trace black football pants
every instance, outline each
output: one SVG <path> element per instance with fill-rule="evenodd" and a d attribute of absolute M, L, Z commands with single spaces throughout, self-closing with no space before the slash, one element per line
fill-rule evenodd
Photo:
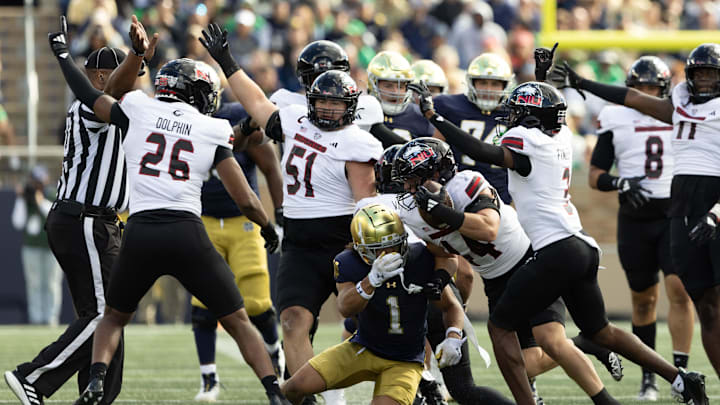
<path fill-rule="evenodd" d="M 93 334 L 103 314 L 105 307 L 105 290 L 109 282 L 111 268 L 119 253 L 120 241 L 120 231 L 116 217 L 81 217 L 67 215 L 52 209 L 47 219 L 46 228 L 50 247 L 59 263 L 67 279 L 77 317 L 57 340 L 44 348 L 32 361 L 17 366 L 17 371 L 23 376 L 45 397 L 49 397 L 77 372 L 79 393 L 83 391 L 89 382 L 89 370 L 91 363 Z M 109 366 L 104 385 L 105 393 L 102 404 L 111 404 L 115 399 L 121 390 L 123 364 L 123 338 Z"/>

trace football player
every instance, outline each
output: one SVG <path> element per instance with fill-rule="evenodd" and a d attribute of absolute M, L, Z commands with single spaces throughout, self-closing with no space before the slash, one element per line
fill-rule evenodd
<path fill-rule="evenodd" d="M 514 85 L 514 75 L 508 63 L 501 56 L 491 53 L 484 53 L 472 60 L 467 69 L 466 76 L 467 89 L 465 94 L 441 95 L 434 99 L 435 111 L 441 116 L 477 139 L 484 142 L 492 143 L 496 133 L 502 132 L 503 126 L 497 123 L 496 119 L 500 114 L 500 107 Z M 448 142 L 453 149 L 454 154 L 458 157 L 458 166 L 459 170 L 471 169 L 481 173 L 498 192 L 502 200 L 506 203 L 510 203 L 512 199 L 507 189 L 507 172 L 503 169 L 473 159 L 466 154 L 462 147 L 446 137 L 441 131 L 437 129 L 435 136 Z"/>
<path fill-rule="evenodd" d="M 406 58 L 397 52 L 391 51 L 383 51 L 373 57 L 368 66 L 368 93 L 376 98 L 382 107 L 385 125 L 399 135 L 406 141 L 419 136 L 432 136 L 434 129 L 422 116 L 417 106 L 412 101 L 412 93 L 408 86 L 414 79 L 414 74 L 409 63 Z"/>
<path fill-rule="evenodd" d="M 267 350 L 271 357 L 276 375 L 281 376 L 283 360 L 277 330 L 277 318 L 270 298 L 270 282 L 268 270 L 267 253 L 263 246 L 260 229 L 247 218 L 237 206 L 225 189 L 215 170 L 203 185 L 201 197 L 202 205 L 202 219 L 209 237 L 215 247 L 229 265 L 235 277 L 235 281 L 245 302 L 245 308 L 251 321 L 262 335 Z M 201 387 L 194 400 L 214 402 L 219 394 L 219 377 L 215 361 L 217 319 L 197 297 L 191 299 L 193 332 L 201 370 Z M 259 196 L 256 168 L 261 170 L 266 179 L 277 217 L 282 208 L 282 181 L 278 160 L 272 145 L 264 144 L 249 148 L 245 151 L 235 151 L 234 155 L 254 192 Z M 212 116 L 228 120 L 233 127 L 248 115 L 239 103 L 223 103 Z"/>
<path fill-rule="evenodd" d="M 670 188 L 674 163 L 672 145 L 672 126 L 625 106 L 610 105 L 603 108 L 598 117 L 598 141 L 592 154 L 589 181 L 591 187 L 603 191 L 617 191 L 620 203 L 617 234 L 618 253 L 632 293 L 632 332 L 651 348 L 655 348 L 656 324 L 656 304 L 659 294 L 658 269 L 662 269 L 669 303 L 668 324 L 672 339 L 674 364 L 679 367 L 687 367 L 693 332 L 693 306 L 672 263 L 670 240 Z M 651 96 L 668 98 L 670 89 L 670 70 L 660 58 L 653 56 L 643 56 L 634 62 L 627 74 L 626 85 Z M 654 373 L 643 369 L 638 399 L 656 401 L 658 392 Z M 608 174 L 614 163 L 617 167 L 619 177 Z"/>
<path fill-rule="evenodd" d="M 322 305 L 331 293 L 336 292 L 333 276 L 332 261 L 351 239 L 349 224 L 355 209 L 355 201 L 375 194 L 373 164 L 382 154 L 381 143 L 354 123 L 359 93 L 357 86 L 347 73 L 337 70 L 328 70 L 317 77 L 306 94 L 307 105 L 295 104 L 280 108 L 267 99 L 260 88 L 239 68 L 229 51 L 226 35 L 217 25 L 211 24 L 203 34 L 202 43 L 222 68 L 234 93 L 256 123 L 265 129 L 265 138 L 285 143 L 282 160 L 284 187 L 283 207 L 285 232 L 281 259 L 277 277 L 277 307 L 280 313 L 287 367 L 290 374 L 295 373 L 313 354 L 309 333 Z M 250 140 L 253 129 L 246 119 L 240 136 L 246 142 L 255 143 L 258 139 Z"/>
<path fill-rule="evenodd" d="M 414 74 L 414 82 L 425 82 L 433 97 L 443 94 L 447 94 L 449 87 L 448 80 L 442 68 L 431 60 L 423 59 L 415 62 L 410 66 Z"/>
<path fill-rule="evenodd" d="M 464 144 L 480 160 L 509 169 L 509 189 L 515 200 L 519 221 L 530 239 L 535 252 L 532 258 L 515 273 L 490 316 L 488 327 L 498 363 L 518 404 L 529 405 L 533 403 L 532 393 L 523 368 L 524 361 L 514 332 L 522 321 L 527 319 L 561 296 L 581 333 L 601 346 L 606 347 L 642 366 L 651 369 L 671 383 L 686 403 L 707 404 L 703 375 L 678 368 L 669 363 L 633 335 L 618 328 L 607 320 L 602 295 L 597 282 L 599 250 L 594 239 L 583 232 L 577 211 L 570 200 L 569 187 L 571 177 L 572 159 L 571 133 L 564 124 L 566 105 L 563 96 L 550 85 L 538 82 L 527 82 L 515 88 L 505 103 L 508 115 L 503 120 L 509 129 L 501 139 L 501 146 L 478 142 Z M 592 400 L 610 403 L 614 401 L 604 389 Z M 443 119 L 434 116 L 434 125 L 443 125 Z"/>
<path fill-rule="evenodd" d="M 440 246 L 447 251 L 464 257 L 482 278 L 491 314 L 511 279 L 533 255 L 529 239 L 521 227 L 514 209 L 500 200 L 496 192 L 479 172 L 466 170 L 456 173 L 454 157 L 449 146 L 436 138 L 419 138 L 400 148 L 393 166 L 394 179 L 403 181 L 405 189 L 412 197 L 415 206 L 404 203 L 401 217 L 407 226 L 429 244 Z M 543 310 L 532 318 L 518 331 L 528 374 L 534 383 L 534 377 L 560 364 L 592 399 L 605 390 L 591 363 L 565 335 L 565 306 L 560 298 Z M 444 378 L 452 394 L 454 387 L 462 396 L 452 396 L 460 403 L 477 403 L 479 398 L 457 386 L 452 379 Z M 438 190 L 428 190 L 427 181 L 436 181 L 445 186 Z M 426 89 L 424 97 L 430 99 L 430 93 Z M 465 374 L 472 378 L 469 368 Z"/>
<path fill-rule="evenodd" d="M 67 35 L 63 18 L 62 30 L 49 34 L 49 42 L 68 84 L 81 102 L 92 107 L 96 116 L 123 129 L 123 143 L 130 184 L 130 216 L 124 232 L 120 253 L 106 295 L 107 304 L 104 317 L 100 321 L 94 336 L 90 382 L 75 404 L 99 404 L 102 400 L 105 374 L 125 325 L 130 321 L 140 299 L 161 275 L 169 274 L 177 279 L 212 311 L 235 340 L 245 359 L 261 380 L 271 404 L 288 403 L 280 391 L 270 358 L 265 350 L 261 337 L 250 321 L 228 265 L 213 247 L 200 221 L 201 207 L 200 195 L 202 183 L 214 165 L 229 193 L 247 216 L 262 227 L 261 234 L 266 239 L 266 248 L 273 251 L 280 242 L 257 197 L 252 191 L 231 151 L 233 132 L 227 121 L 208 117 L 217 107 L 220 77 L 206 64 L 188 59 L 173 60 L 165 64 L 155 77 L 155 99 L 138 90 L 129 92 L 119 101 L 95 89 L 70 58 L 66 41 Z M 116 77 L 135 80 L 144 55 L 137 55 L 136 63 L 118 71 Z"/>
<path fill-rule="evenodd" d="M 553 69 L 550 78 L 563 85 L 590 92 L 608 101 L 629 107 L 673 126 L 672 147 L 675 160 L 671 188 L 671 233 L 670 240 L 672 260 L 688 293 L 695 305 L 701 326 L 702 341 L 707 355 L 716 372 L 720 377 L 720 341 L 717 337 L 720 330 L 720 242 L 717 238 L 717 226 L 720 219 L 720 167 L 717 163 L 717 157 L 720 153 L 720 139 L 716 136 L 720 123 L 720 44 L 708 43 L 697 46 L 688 56 L 685 67 L 686 81 L 675 86 L 670 98 L 660 98 L 646 94 L 636 89 L 602 84 L 584 79 L 572 70 L 566 63 Z"/>
<path fill-rule="evenodd" d="M 315 79 L 321 74 L 329 70 L 338 70 L 350 73 L 349 59 L 343 48 L 334 42 L 325 40 L 319 40 L 308 44 L 298 55 L 296 74 L 299 80 L 303 84 L 306 94 Z M 372 95 L 360 94 L 354 123 L 364 130 L 370 133 L 382 142 L 384 148 L 391 145 L 404 143 L 404 139 L 393 132 L 383 124 L 383 113 L 380 104 Z M 280 108 L 293 104 L 306 105 L 307 100 L 304 95 L 284 89 L 279 89 L 270 96 L 270 100 Z"/>
<path fill-rule="evenodd" d="M 438 268 L 453 273 L 456 260 L 453 255 L 434 256 L 423 244 L 407 245 L 407 234 L 397 213 L 379 203 L 360 208 L 353 218 L 350 228 L 354 247 L 337 255 L 334 262 L 338 296 L 338 310 L 346 317 L 358 315 L 358 330 L 350 339 L 325 351 L 314 357 L 282 385 L 282 390 L 293 403 L 299 403 L 304 396 L 328 389 L 348 387 L 363 381 L 375 381 L 372 404 L 398 404 L 409 405 L 413 403 L 423 367 L 426 323 L 429 300 L 417 287 L 430 282 Z M 437 349 L 440 367 L 452 366 L 461 359 L 463 312 L 449 286 L 444 286 L 440 299 L 432 302 L 441 310 L 445 326 L 444 339 Z"/>

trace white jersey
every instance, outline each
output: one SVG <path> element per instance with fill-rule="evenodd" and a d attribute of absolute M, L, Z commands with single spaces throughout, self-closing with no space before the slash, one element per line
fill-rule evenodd
<path fill-rule="evenodd" d="M 129 205 L 130 215 L 144 210 L 164 209 L 186 211 L 201 216 L 201 187 L 213 165 L 217 147 L 232 149 L 233 130 L 227 120 L 213 118 L 200 113 L 191 105 L 181 102 L 165 102 L 152 98 L 140 90 L 127 93 L 121 100 L 119 105 L 129 120 L 129 127 L 123 143 L 128 171 L 130 200 Z"/>
<path fill-rule="evenodd" d="M 674 108 L 672 119 L 675 131 L 672 141 L 675 158 L 675 175 L 687 175 L 720 176 L 720 113 L 720 96 L 697 106 L 691 102 L 686 81 L 677 85 L 672 91 L 672 101 Z"/>
<path fill-rule="evenodd" d="M 500 206 L 500 226 L 496 239 L 491 242 L 476 241 L 463 236 L 459 231 L 438 230 L 427 224 L 422 218 L 417 207 L 410 210 L 404 209 L 401 218 L 420 238 L 426 241 L 443 247 L 447 252 L 461 255 L 470 263 L 473 269 L 485 279 L 491 279 L 501 276 L 513 268 L 523 257 L 530 247 L 530 240 L 525 234 L 518 220 L 515 210 L 498 199 Z M 489 182 L 478 172 L 466 170 L 456 174 L 446 185 L 446 190 L 452 199 L 454 208 L 463 211 L 479 196 L 482 191 L 490 187 Z"/>
<path fill-rule="evenodd" d="M 346 174 L 345 164 L 349 161 L 364 162 L 371 162 L 380 158 L 383 151 L 381 143 L 371 135 L 354 124 L 335 131 L 325 131 L 318 128 L 306 118 L 307 110 L 304 105 L 290 105 L 278 110 L 284 136 L 284 145 L 281 163 L 283 169 L 284 191 L 283 209 L 285 217 L 296 219 L 319 218 L 352 215 L 355 211 L 355 202 Z"/>
<path fill-rule="evenodd" d="M 624 106 L 610 105 L 603 108 L 598 117 L 598 135 L 611 130 L 616 163 L 619 176 L 627 178 L 632 177 L 647 176 L 640 181 L 640 185 L 652 193 L 647 197 L 658 199 L 669 198 L 674 164 L 672 142 L 673 126 Z"/>
<path fill-rule="evenodd" d="M 584 240 L 593 247 L 598 247 L 593 238 L 581 233 L 582 227 L 578 213 L 571 201 L 569 192 L 572 168 L 572 133 L 565 125 L 556 136 L 548 136 L 539 129 L 519 126 L 507 131 L 501 139 L 502 145 L 510 148 L 517 153 L 528 156 L 531 164 L 531 171 L 527 177 L 522 176 L 513 170 L 508 170 L 508 189 L 515 203 L 520 223 L 530 239 L 534 250 L 538 250 L 554 242 L 574 235 Z"/>
<path fill-rule="evenodd" d="M 365 198 L 359 201 L 356 205 L 356 211 L 370 204 L 382 204 L 394 210 L 399 216 L 401 220 L 405 223 L 403 216 L 407 211 L 402 209 L 400 206 L 398 197 L 400 196 L 399 194 L 390 193 L 386 194 L 379 194 L 375 196 Z M 416 236 L 413 230 L 409 226 L 405 226 L 405 229 L 408 234 L 408 243 L 419 243 L 426 244 L 423 240 Z"/>
<path fill-rule="evenodd" d="M 369 131 L 373 125 L 383 122 L 384 116 L 381 105 L 376 98 L 365 94 L 359 96 L 355 119 L 353 123 L 359 126 L 362 130 Z M 285 89 L 280 89 L 271 95 L 270 101 L 274 103 L 280 108 L 295 104 L 300 105 L 307 106 L 307 100 L 305 95 L 299 93 L 291 92 Z"/>

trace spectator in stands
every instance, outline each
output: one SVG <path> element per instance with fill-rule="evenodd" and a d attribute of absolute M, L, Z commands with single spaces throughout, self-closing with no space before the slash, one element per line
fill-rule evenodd
<path fill-rule="evenodd" d="M 452 26 L 456 19 L 463 12 L 465 0 L 441 0 L 432 10 L 430 14 L 448 26 Z"/>
<path fill-rule="evenodd" d="M 45 194 L 45 189 L 49 182 L 48 170 L 43 166 L 37 166 L 32 169 L 26 185 L 17 187 L 17 196 L 12 214 L 12 223 L 14 228 L 23 232 L 22 258 L 26 288 L 28 320 L 32 324 L 58 325 L 62 296 L 62 272 L 49 247 L 44 225 L 52 204 Z"/>
<path fill-rule="evenodd" d="M 507 43 L 507 39 L 505 31 L 497 24 L 493 20 L 493 14 L 492 9 L 486 2 L 479 0 L 475 0 L 466 12 L 461 13 L 453 24 L 450 33 L 448 43 L 456 49 L 460 58 L 460 65 L 467 66 L 471 60 L 495 45 L 505 47 Z"/>
<path fill-rule="evenodd" d="M 434 52 L 432 58 L 443 70 L 445 73 L 449 83 L 449 94 L 453 94 L 464 93 L 465 89 L 465 85 L 464 83 L 465 77 L 464 73 L 460 68 L 459 56 L 456 50 L 449 45 L 445 44 L 437 48 Z"/>
<path fill-rule="evenodd" d="M 260 48 L 260 40 L 256 34 L 254 28 L 257 18 L 254 12 L 247 8 L 243 8 L 236 12 L 234 17 L 235 29 L 230 35 L 228 39 L 232 44 L 233 56 L 241 66 L 246 67 L 249 65 L 250 59 L 253 52 Z"/>
<path fill-rule="evenodd" d="M 399 28 L 411 49 L 422 59 L 430 59 L 434 50 L 442 41 L 448 30 L 446 25 L 431 15 L 428 14 L 431 3 L 429 0 L 411 0 L 410 3 L 412 7 L 413 13 L 409 19 L 399 26 Z"/>

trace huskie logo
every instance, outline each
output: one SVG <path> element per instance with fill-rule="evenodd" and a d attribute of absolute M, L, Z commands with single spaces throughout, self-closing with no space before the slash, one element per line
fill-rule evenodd
<path fill-rule="evenodd" d="M 156 75 L 155 82 L 155 86 L 176 87 L 178 78 L 176 76 L 160 75 Z"/>
<path fill-rule="evenodd" d="M 432 157 L 436 155 L 433 150 L 429 148 L 422 148 L 419 146 L 415 146 L 410 148 L 409 148 L 405 155 L 413 168 Z"/>
<path fill-rule="evenodd" d="M 519 91 L 514 100 L 516 105 L 520 105 L 538 107 L 542 106 L 543 99 L 542 95 L 538 94 L 537 90 L 531 87 L 527 87 L 529 88 L 524 88 Z"/>

